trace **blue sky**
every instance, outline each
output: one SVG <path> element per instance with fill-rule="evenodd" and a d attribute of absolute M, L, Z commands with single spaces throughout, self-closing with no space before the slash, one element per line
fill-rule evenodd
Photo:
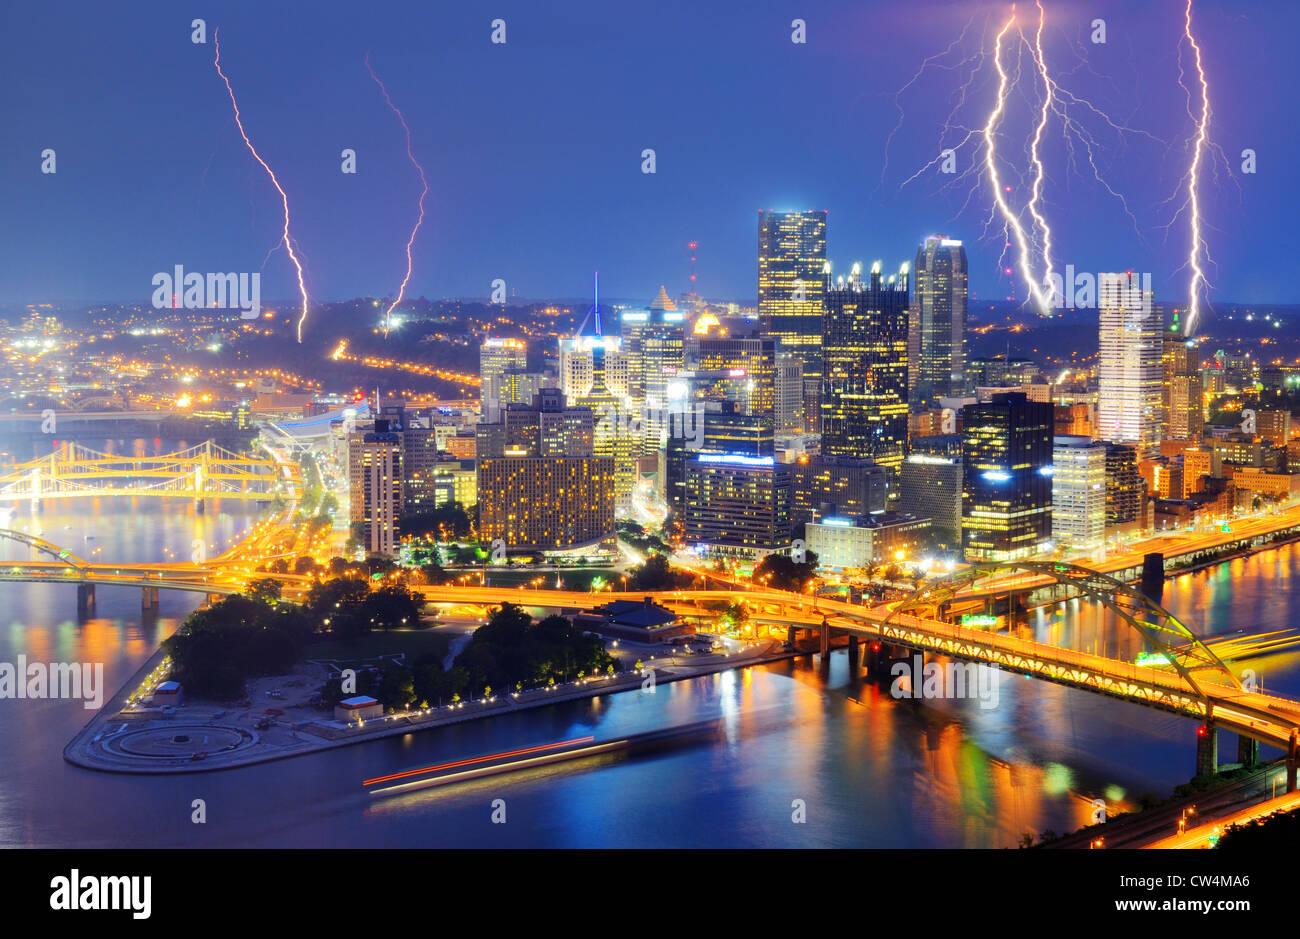
<path fill-rule="evenodd" d="M 964 72 L 934 67 L 900 98 L 906 116 L 892 140 L 883 182 L 885 142 L 898 120 L 894 96 L 924 60 L 970 30 L 940 66 L 985 49 L 1010 8 L 1003 4 L 834 2 L 553 2 L 312 4 L 36 3 L 8 0 L 0 8 L 0 302 L 147 300 L 157 271 L 263 271 L 264 298 L 293 293 L 291 266 L 276 245 L 282 221 L 279 197 L 236 133 L 227 94 L 213 67 L 212 28 L 220 26 L 222 57 L 254 143 L 285 184 L 313 298 L 392 294 L 401 278 L 420 184 L 405 155 L 403 131 L 363 67 L 365 51 L 406 116 L 431 183 L 427 221 L 415 245 L 411 296 L 486 296 L 498 276 L 519 296 L 586 296 L 596 268 L 606 297 L 649 297 L 664 283 L 672 295 L 687 288 L 689 240 L 697 240 L 700 293 L 739 300 L 754 297 L 757 210 L 827 208 L 829 252 L 837 267 L 881 257 L 891 270 L 931 231 L 967 240 L 974 295 L 991 299 L 1025 291 L 1001 271 L 1001 230 L 984 231 L 991 201 L 982 179 L 972 194 L 932 170 L 900 190 L 902 181 L 938 152 L 942 125 Z M 1097 182 L 1068 169 L 1058 126 L 1048 125 L 1046 203 L 1059 260 L 1083 271 L 1150 270 L 1160 298 L 1186 296 L 1186 219 L 1168 228 L 1194 127 L 1177 80 L 1182 3 L 1087 2 L 1047 3 L 1046 56 L 1059 82 L 1142 134 L 1116 134 L 1088 117 L 1105 177 L 1126 198 L 1140 230 Z M 1202 198 L 1211 255 L 1211 300 L 1296 302 L 1295 170 L 1300 161 L 1291 69 L 1300 5 L 1280 2 L 1197 2 L 1194 17 L 1211 81 L 1212 131 L 1234 172 L 1206 173 Z M 1027 71 L 998 140 L 1008 176 L 1023 168 L 1036 100 Z M 996 89 L 988 58 L 956 120 L 982 125 Z M 190 19 L 207 19 L 208 44 L 190 43 Z M 340 172 L 342 149 L 358 151 L 358 174 Z M 1240 175 L 1240 152 L 1257 152 L 1258 173 Z M 1107 20 L 1107 43 L 1088 42 L 1095 17 Z M 490 43 L 491 20 L 506 20 L 506 44 Z M 960 168 L 983 156 L 977 141 L 958 154 Z M 57 153 L 57 174 L 40 174 L 44 149 Z M 657 173 L 640 172 L 644 148 L 656 150 Z M 795 18 L 806 21 L 807 43 L 790 42 Z M 1034 7 L 1021 3 L 1021 15 L 1032 38 Z M 1021 205 L 1028 190 L 1018 184 L 1009 196 Z"/>

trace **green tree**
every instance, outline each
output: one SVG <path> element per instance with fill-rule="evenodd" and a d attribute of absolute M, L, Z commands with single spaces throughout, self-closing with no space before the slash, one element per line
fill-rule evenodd
<path fill-rule="evenodd" d="M 810 581 L 815 578 L 818 564 L 818 558 L 815 552 L 806 551 L 803 562 L 797 562 L 789 556 L 780 554 L 770 554 L 764 557 L 755 568 L 750 580 L 777 589 L 795 592 L 802 592 Z"/>
<path fill-rule="evenodd" d="M 251 598 L 273 605 L 281 598 L 282 586 L 279 581 L 272 579 L 261 579 L 251 582 L 245 592 Z"/>

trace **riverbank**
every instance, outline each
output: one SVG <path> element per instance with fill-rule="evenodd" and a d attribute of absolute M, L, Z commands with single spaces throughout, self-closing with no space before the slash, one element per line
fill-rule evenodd
<path fill-rule="evenodd" d="M 205 702 L 181 706 L 166 714 L 154 708 L 124 708 L 128 695 L 163 661 L 160 649 L 114 697 L 111 705 L 93 718 L 63 749 L 64 760 L 74 765 L 98 771 L 131 774 L 179 774 L 227 770 L 498 715 L 568 701 L 640 689 L 651 694 L 655 685 L 786 659 L 794 655 L 775 640 L 753 644 L 742 651 L 701 656 L 670 656 L 657 658 L 647 676 L 632 672 L 450 705 L 390 715 L 350 725 L 320 716 L 300 721 L 282 721 L 277 717 L 265 728 L 257 725 L 265 716 L 252 710 Z M 306 662 L 290 675 L 261 680 L 287 685 L 301 680 L 299 687 L 310 685 L 306 671 L 315 666 Z"/>

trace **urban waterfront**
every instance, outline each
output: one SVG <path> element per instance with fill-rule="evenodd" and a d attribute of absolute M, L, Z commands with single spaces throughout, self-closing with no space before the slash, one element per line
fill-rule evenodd
<path fill-rule="evenodd" d="M 1194 773 L 1194 723 L 1187 719 L 1049 683 L 1005 674 L 997 707 L 982 709 L 977 700 L 901 701 L 889 697 L 889 682 L 849 681 L 845 653 L 834 653 L 826 681 L 808 658 L 660 685 L 653 695 L 637 691 L 557 705 L 235 770 L 167 778 L 89 772 L 64 763 L 61 749 L 92 715 L 76 700 L 0 701 L 0 745 L 3 749 L 0 843 L 28 847 L 231 846 L 371 847 L 534 846 L 636 847 L 695 846 L 1015 847 L 1026 832 L 1071 831 L 1087 823 L 1092 798 L 1105 798 L 1115 812 L 1148 793 L 1162 798 Z M 142 624 L 138 588 L 100 588 L 98 618 L 77 626 L 72 585 L 5 583 L 0 594 L 9 622 L 0 634 L 0 660 L 104 661 L 107 700 L 122 687 L 201 597 L 165 590 L 157 622 Z M 721 717 L 726 739 L 639 756 L 599 758 L 436 790 L 379 798 L 362 791 L 362 779 L 408 768 L 586 735 L 605 737 L 685 724 Z M 1253 632 L 1286 627 L 1300 615 L 1300 603 L 1286 588 L 1300 573 L 1300 548 L 1289 545 L 1168 581 L 1164 602 L 1208 638 L 1243 629 Z M 198 516 L 175 505 L 48 505 L 38 517 L 48 539 L 97 545 L 127 561 L 187 551 L 195 535 L 225 543 L 246 528 L 251 516 L 222 510 Z M 1291 653 L 1248 662 L 1275 694 L 1300 692 L 1300 658 Z M 1044 613 L 1039 629 L 1078 630 L 1080 642 L 1090 642 L 1096 611 L 1070 602 L 1056 627 Z M 508 824 L 491 824 L 492 800 L 506 799 Z M 193 799 L 206 800 L 208 824 L 190 822 Z M 791 824 L 792 801 L 806 803 L 807 824 Z"/>

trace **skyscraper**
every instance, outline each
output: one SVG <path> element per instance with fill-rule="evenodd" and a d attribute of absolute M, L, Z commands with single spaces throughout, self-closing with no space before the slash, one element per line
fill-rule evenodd
<path fill-rule="evenodd" d="M 496 421 L 503 403 L 508 397 L 503 388 L 508 373 L 526 373 L 527 347 L 523 339 L 486 337 L 480 348 L 479 372 L 481 380 L 481 419 L 485 421 Z"/>
<path fill-rule="evenodd" d="M 820 416 L 816 410 L 822 372 L 820 350 L 821 346 L 827 212 L 821 211 L 786 213 L 760 211 L 758 222 L 758 310 L 761 331 L 778 340 L 778 351 L 798 355 L 803 361 L 804 373 L 806 420 L 814 424 Z"/>
<path fill-rule="evenodd" d="M 688 543 L 700 546 L 708 553 L 744 557 L 758 557 L 789 546 L 790 534 L 790 472 L 787 466 L 776 463 L 772 457 L 754 457 L 732 454 L 701 453 L 687 458 L 685 465 L 686 485 L 684 535 Z"/>
<path fill-rule="evenodd" d="M 541 391 L 532 406 L 510 405 L 500 424 L 478 426 L 477 487 L 480 538 L 489 541 L 500 539 L 506 546 L 545 550 L 585 549 L 612 543 L 614 511 L 614 461 L 609 457 L 593 456 L 593 419 L 588 407 L 566 407 L 558 389 Z"/>
<path fill-rule="evenodd" d="M 1080 436 L 1059 435 L 1054 437 L 1052 484 L 1052 532 L 1054 540 L 1077 550 L 1089 551 L 1100 547 L 1104 540 L 1106 505 L 1106 443 Z"/>
<path fill-rule="evenodd" d="M 965 336 L 967 304 L 967 261 L 962 241 L 930 235 L 917 250 L 914 274 L 914 291 L 909 318 L 908 347 L 909 375 L 908 380 L 909 398 L 914 408 L 934 407 L 939 397 L 963 395 L 966 390 Z"/>
<path fill-rule="evenodd" d="M 644 408 L 642 451 L 648 453 L 659 451 L 665 443 L 668 400 L 668 385 L 684 368 L 684 342 L 683 315 L 666 296 L 662 287 L 660 296 L 648 310 L 625 311 L 622 316 L 623 353 L 629 368 L 628 397 L 632 408 Z"/>
<path fill-rule="evenodd" d="M 804 414 L 803 369 L 802 361 L 796 356 L 788 354 L 777 354 L 774 373 L 774 426 L 778 432 L 803 431 L 805 420 Z"/>
<path fill-rule="evenodd" d="M 1146 503 L 1146 488 L 1138 467 L 1138 455 L 1133 447 L 1120 444 L 1110 444 L 1106 450 L 1105 470 L 1106 476 L 1106 527 L 1111 528 L 1128 529 L 1141 526 Z"/>
<path fill-rule="evenodd" d="M 961 550 L 963 469 L 960 436 L 954 434 L 912 438 L 910 452 L 901 466 L 898 508 L 901 513 L 931 520 L 931 535 L 936 545 L 947 550 Z"/>
<path fill-rule="evenodd" d="M 732 401 L 742 413 L 774 418 L 776 345 L 771 337 L 738 337 L 690 336 L 685 339 L 685 364 L 700 382 L 702 394 L 706 399 Z"/>
<path fill-rule="evenodd" d="M 1161 439 L 1199 440 L 1204 430 L 1203 382 L 1201 376 L 1199 350 L 1196 340 L 1184 337 L 1180 331 L 1176 313 L 1174 323 L 1163 333 Z"/>
<path fill-rule="evenodd" d="M 871 458 L 890 473 L 891 499 L 897 495 L 897 476 L 907 445 L 907 376 L 908 266 L 905 262 L 899 273 L 883 280 L 878 260 L 873 266 L 869 282 L 863 283 L 856 263 L 847 282 L 842 277 L 832 286 L 827 278 L 822 347 L 823 372 L 821 401 L 823 454 Z"/>
<path fill-rule="evenodd" d="M 350 485 L 350 521 L 362 525 L 367 553 L 390 556 L 396 553 L 399 536 L 398 518 L 402 510 L 403 448 L 401 434 L 390 430 L 386 420 L 376 420 L 374 431 L 356 431 L 348 437 L 348 466 Z"/>
<path fill-rule="evenodd" d="M 1141 285 L 1136 274 L 1104 273 L 1098 277 L 1098 299 L 1100 312 L 1098 416 L 1098 437 L 1108 441 L 1134 444 L 1142 457 L 1156 447 L 1161 413 L 1161 361 L 1163 347 L 1161 323 L 1154 313 L 1152 292 Z"/>
<path fill-rule="evenodd" d="M 1030 401 L 1023 392 L 995 393 L 989 403 L 967 405 L 963 410 L 963 545 L 967 558 L 1002 561 L 1028 557 L 1044 549 L 1051 539 L 1053 434 L 1054 410 L 1051 404 Z"/>

